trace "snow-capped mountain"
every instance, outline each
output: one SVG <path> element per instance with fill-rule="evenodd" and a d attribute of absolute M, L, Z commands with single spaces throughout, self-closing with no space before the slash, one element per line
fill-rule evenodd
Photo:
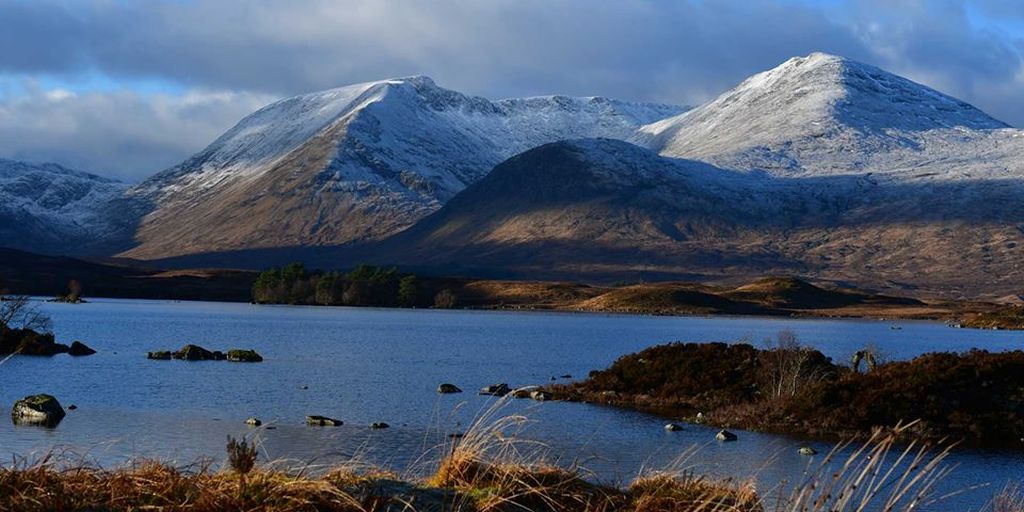
<path fill-rule="evenodd" d="M 395 262 L 410 265 L 431 261 L 438 267 L 514 272 L 524 276 L 547 272 L 615 276 L 658 275 L 684 277 L 691 273 L 722 277 L 780 272 L 797 272 L 878 287 L 932 286 L 952 295 L 1015 290 L 1024 275 L 1024 134 L 963 102 L 874 67 L 823 54 L 811 54 L 755 76 L 711 102 L 680 115 L 641 127 L 634 141 L 660 153 L 663 158 L 620 143 L 562 143 L 538 148 L 497 166 L 492 174 L 395 239 L 400 244 L 382 249 L 380 257 L 397 252 L 396 247 L 416 248 Z M 602 169 L 620 178 L 594 197 L 587 183 L 605 183 Z M 657 168 L 665 181 L 655 184 L 641 179 Z"/>
<path fill-rule="evenodd" d="M 286 99 L 270 105 L 247 117 L 194 157 L 140 184 L 129 193 L 154 205 L 136 234 L 140 245 L 124 254 L 149 259 L 197 252 L 268 247 L 330 245 L 381 238 L 405 228 L 436 209 L 503 160 L 540 144 L 568 138 L 589 137 L 630 138 L 639 126 L 683 111 L 681 107 L 623 102 L 601 98 L 543 97 L 492 101 L 441 88 L 424 76 L 360 84 Z"/>
<path fill-rule="evenodd" d="M 63 254 L 89 254 L 108 247 L 107 241 L 111 241 L 116 228 L 107 214 L 108 203 L 119 198 L 127 188 L 124 184 L 98 176 L 68 169 L 53 163 L 37 164 L 4 159 L 0 159 L 0 246 Z"/>
<path fill-rule="evenodd" d="M 912 179 L 926 169 L 930 179 L 963 179 L 1017 175 L 1024 162 L 1024 135 L 966 103 L 881 69 L 836 56 L 817 53 L 789 60 L 773 69 L 753 76 L 711 102 L 680 115 L 644 126 L 637 140 L 666 156 L 700 159 L 734 170 L 763 170 L 778 176 L 796 176 L 877 173 L 880 179 Z"/>

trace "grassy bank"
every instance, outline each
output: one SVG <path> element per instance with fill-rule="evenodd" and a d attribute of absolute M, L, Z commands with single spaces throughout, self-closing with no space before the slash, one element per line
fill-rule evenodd
<path fill-rule="evenodd" d="M 274 469 L 274 464 L 260 464 L 251 445 L 232 443 L 224 469 L 218 471 L 209 466 L 176 467 L 155 462 L 144 462 L 116 469 L 100 469 L 49 457 L 33 463 L 22 461 L 0 469 L 0 511 L 95 510 L 260 511 L 515 511 L 750 512 L 772 510 L 843 512 L 865 510 L 909 511 L 942 503 L 935 486 L 949 471 L 944 462 L 949 451 L 912 444 L 904 448 L 896 446 L 901 430 L 880 430 L 860 446 L 843 445 L 811 462 L 806 477 L 786 487 L 759 490 L 753 481 L 713 480 L 682 470 L 648 471 L 621 485 L 593 483 L 580 469 L 567 469 L 546 464 L 540 456 L 524 454 L 507 432 L 523 419 L 505 416 L 487 424 L 482 421 L 452 445 L 426 478 L 410 479 L 380 470 L 339 467 L 315 473 Z M 1020 493 L 1011 489 L 997 495 L 992 512 L 1022 512 Z"/>
<path fill-rule="evenodd" d="M 658 346 L 620 358 L 608 369 L 592 372 L 589 378 L 579 383 L 550 387 L 556 397 L 641 409 L 691 421 L 700 421 L 719 426 L 835 439 L 866 436 L 876 427 L 917 420 L 908 432 L 915 439 L 937 440 L 947 438 L 968 444 L 1024 449 L 1024 352 L 992 353 L 976 350 L 958 354 L 948 353 L 926 354 L 909 361 L 883 362 L 870 350 L 863 352 L 859 370 L 835 363 L 817 351 L 797 344 L 789 335 L 785 335 L 771 348 L 759 349 L 747 344 L 703 343 L 681 343 Z"/>

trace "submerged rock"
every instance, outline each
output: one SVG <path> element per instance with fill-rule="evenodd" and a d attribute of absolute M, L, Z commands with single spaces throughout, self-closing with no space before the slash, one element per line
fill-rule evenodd
<path fill-rule="evenodd" d="M 390 428 L 390 425 L 384 422 L 376 422 L 371 424 L 371 428 L 374 429 L 385 429 Z"/>
<path fill-rule="evenodd" d="M 169 360 L 173 357 L 170 351 L 154 351 L 147 353 L 147 359 L 160 360 Z"/>
<path fill-rule="evenodd" d="M 461 389 L 453 384 L 447 383 L 443 383 L 438 386 L 437 391 L 438 393 L 445 394 L 460 393 L 463 391 Z"/>
<path fill-rule="evenodd" d="M 504 396 L 511 391 L 510 387 L 505 382 L 500 384 L 490 385 L 485 387 L 480 390 L 479 394 L 481 395 Z"/>
<path fill-rule="evenodd" d="M 232 349 L 228 351 L 226 358 L 228 361 L 235 362 L 263 362 L 263 357 L 254 350 Z"/>
<path fill-rule="evenodd" d="M 79 341 L 74 341 L 71 345 L 69 349 L 68 354 L 72 356 L 85 356 L 92 355 L 97 352 L 83 343 Z"/>
<path fill-rule="evenodd" d="M 343 421 L 323 416 L 315 415 L 311 415 L 306 417 L 306 421 L 307 425 L 318 426 L 339 426 L 343 425 Z"/>
<path fill-rule="evenodd" d="M 11 412 L 12 420 L 15 424 L 27 424 L 54 427 L 63 419 L 66 413 L 56 398 L 47 394 L 38 394 L 25 397 L 15 402 Z"/>
<path fill-rule="evenodd" d="M 716 436 L 717 440 L 727 442 L 735 441 L 739 438 L 735 434 L 730 432 L 726 430 L 720 430 Z"/>

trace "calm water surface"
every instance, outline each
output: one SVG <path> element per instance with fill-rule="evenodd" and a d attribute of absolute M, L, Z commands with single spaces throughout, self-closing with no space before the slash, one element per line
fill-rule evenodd
<path fill-rule="evenodd" d="M 266 459 L 285 460 L 294 465 L 318 465 L 355 459 L 414 475 L 427 471 L 440 456 L 447 432 L 462 431 L 494 401 L 474 393 L 482 386 L 503 382 L 516 386 L 548 383 L 551 377 L 566 374 L 581 377 L 627 353 L 667 341 L 759 341 L 786 329 L 839 361 L 871 342 L 894 358 L 906 358 L 930 351 L 958 351 L 977 346 L 995 351 L 1024 348 L 1024 333 L 954 329 L 933 322 L 900 322 L 901 331 L 882 321 L 719 317 L 653 317 L 587 314 L 369 309 L 127 300 L 98 300 L 82 305 L 44 304 L 60 341 L 82 340 L 100 352 L 91 357 L 13 358 L 0 366 L 0 405 L 44 391 L 78 407 L 54 430 L 17 426 L 0 420 L 0 457 L 35 456 L 57 446 L 106 465 L 144 456 L 186 464 L 208 456 L 220 461 L 226 436 L 253 433 L 241 422 L 252 415 L 277 428 L 258 431 Z M 523 414 L 529 419 L 517 436 L 544 444 L 523 446 L 523 450 L 543 449 L 553 461 L 582 466 L 602 482 L 627 482 L 644 467 L 663 468 L 695 445 L 697 452 L 681 464 L 706 474 L 758 478 L 761 489 L 773 489 L 799 479 L 809 460 L 794 453 L 799 441 L 780 436 L 741 432 L 739 443 L 711 443 L 715 430 L 694 425 L 670 434 L 661 429 L 666 420 L 649 415 L 583 404 L 512 401 L 500 414 Z M 958 450 L 950 461 L 959 467 L 943 483 L 942 492 L 964 491 L 929 509 L 978 510 L 999 486 L 1024 476 L 1024 454 Z M 210 349 L 253 348 L 266 358 L 261 364 L 145 360 L 146 351 L 175 348 L 194 342 Z M 340 428 L 309 428 L 302 425 L 306 414 L 320 414 L 345 420 Z M 467 393 L 440 396 L 434 391 L 441 382 L 455 383 Z M 367 426 L 376 421 L 388 422 L 393 428 L 374 432 Z M 830 446 L 816 443 L 820 453 Z"/>

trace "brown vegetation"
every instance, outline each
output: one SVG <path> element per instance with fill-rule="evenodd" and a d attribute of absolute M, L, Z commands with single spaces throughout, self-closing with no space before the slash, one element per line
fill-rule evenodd
<path fill-rule="evenodd" d="M 916 438 L 933 440 L 949 438 L 972 444 L 1022 448 L 1024 436 L 1024 352 L 992 353 L 976 350 L 960 354 L 946 353 L 925 354 L 910 361 L 883 363 L 864 373 L 833 363 L 819 352 L 799 345 L 784 334 L 776 345 L 760 350 L 748 344 L 696 343 L 661 345 L 620 358 L 608 369 L 594 372 L 582 383 L 551 387 L 556 396 L 647 410 L 690 419 L 701 411 L 703 420 L 719 426 L 837 438 L 868 435 L 875 428 L 915 421 L 911 431 Z"/>
<path fill-rule="evenodd" d="M 514 431 L 525 419 L 513 416 L 490 419 L 502 406 L 501 402 L 488 412 L 460 439 L 454 439 L 434 471 L 425 479 L 405 480 L 385 471 L 346 465 L 315 474 L 274 469 L 274 464 L 259 464 L 252 444 L 230 440 L 228 447 L 229 462 L 221 472 L 208 465 L 177 467 L 148 461 L 109 471 L 50 456 L 33 463 L 21 460 L 0 468 L 0 511 L 98 510 L 111 511 L 147 510 L 200 511 L 256 510 L 277 512 L 308 511 L 421 511 L 684 512 L 761 512 L 770 508 L 779 510 L 840 512 L 879 509 L 901 512 L 914 510 L 942 499 L 934 493 L 934 486 L 948 471 L 943 462 L 949 452 L 914 444 L 901 450 L 893 448 L 900 431 L 878 431 L 861 446 L 839 445 L 798 483 L 758 493 L 754 481 L 712 480 L 689 472 L 670 469 L 643 473 L 625 487 L 592 483 L 579 469 L 558 467 L 545 463 L 537 450 L 524 450 Z M 1016 490 L 1009 489 L 996 498 L 997 512 L 1019 512 Z"/>

